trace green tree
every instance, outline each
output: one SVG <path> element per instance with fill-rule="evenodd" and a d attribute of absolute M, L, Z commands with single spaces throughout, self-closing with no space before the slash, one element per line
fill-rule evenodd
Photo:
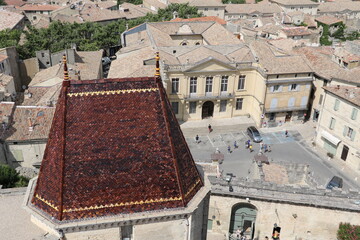
<path fill-rule="evenodd" d="M 0 0 L 0 5 L 7 5 L 5 1 L 4 0 Z"/>
<path fill-rule="evenodd" d="M 352 225 L 349 223 L 340 223 L 339 226 L 338 233 L 337 231 L 337 236 L 339 240 L 359 240 L 360 238 L 360 226 L 356 225 Z"/>
<path fill-rule="evenodd" d="M 0 165 L 0 185 L 1 185 L 5 188 L 9 188 L 14 187 L 16 183 L 19 179 L 18 174 L 15 169 L 14 169 L 7 165 Z"/>
<path fill-rule="evenodd" d="M 143 0 L 117 0 L 118 5 L 119 5 L 125 2 L 131 3 L 137 5 L 144 3 L 143 2 Z"/>
<path fill-rule="evenodd" d="M 20 39 L 21 31 L 17 30 L 13 30 L 5 29 L 7 30 L 0 31 L 0 48 L 3 48 L 12 46 L 16 46 Z"/>
<path fill-rule="evenodd" d="M 246 2 L 246 0 L 222 0 L 222 3 L 225 4 L 245 4 Z"/>

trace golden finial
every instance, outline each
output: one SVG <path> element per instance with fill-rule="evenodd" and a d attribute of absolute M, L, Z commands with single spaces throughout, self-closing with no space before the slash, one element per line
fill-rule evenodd
<path fill-rule="evenodd" d="M 67 81 L 70 79 L 69 77 L 67 65 L 67 59 L 65 53 L 63 56 L 64 73 L 64 80 Z"/>
<path fill-rule="evenodd" d="M 159 56 L 159 52 L 156 52 L 156 58 L 155 56 L 156 64 L 156 71 L 155 75 L 156 77 L 160 77 L 160 68 L 159 63 L 160 57 Z"/>

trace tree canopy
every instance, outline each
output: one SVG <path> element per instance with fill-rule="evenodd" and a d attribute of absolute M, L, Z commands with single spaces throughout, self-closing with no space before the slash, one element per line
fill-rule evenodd
<path fill-rule="evenodd" d="M 197 13 L 197 8 L 184 4 L 170 4 L 167 8 L 159 10 L 157 14 L 148 13 L 146 16 L 131 20 L 126 20 L 122 19 L 110 23 L 106 25 L 92 22 L 80 23 L 64 23 L 56 21 L 50 23 L 49 27 L 38 29 L 32 26 L 28 26 L 26 31 L 24 31 L 25 41 L 21 46 L 19 43 L 21 31 L 17 30 L 8 30 L 0 31 L 0 47 L 16 46 L 20 56 L 23 59 L 34 57 L 36 51 L 48 49 L 52 52 L 56 52 L 71 47 L 72 44 L 76 44 L 78 50 L 85 51 L 93 51 L 117 45 L 119 45 L 120 37 L 121 33 L 125 31 L 127 27 L 131 28 L 145 22 L 151 22 L 168 21 L 173 18 L 173 13 L 177 11 L 179 18 L 186 18 L 199 17 L 203 15 Z"/>
<path fill-rule="evenodd" d="M 5 1 L 4 0 L 0 0 L 0 5 L 7 5 Z"/>
<path fill-rule="evenodd" d="M 246 0 L 222 0 L 222 3 L 225 4 L 245 4 L 246 2 Z"/>
<path fill-rule="evenodd" d="M 360 239 L 360 226 L 356 225 L 352 225 L 349 223 L 340 223 L 339 226 L 338 233 L 337 231 L 337 236 L 339 240 L 356 240 Z"/>

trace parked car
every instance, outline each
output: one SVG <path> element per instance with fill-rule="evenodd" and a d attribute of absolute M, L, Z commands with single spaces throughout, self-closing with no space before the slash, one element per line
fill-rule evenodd
<path fill-rule="evenodd" d="M 259 132 L 256 128 L 257 127 L 251 126 L 247 128 L 247 133 L 251 139 L 255 142 L 261 142 L 263 140 Z"/>
<path fill-rule="evenodd" d="M 344 187 L 343 186 L 343 179 L 337 176 L 334 176 L 327 185 L 326 187 L 327 189 L 331 189 L 335 187 L 340 188 Z"/>

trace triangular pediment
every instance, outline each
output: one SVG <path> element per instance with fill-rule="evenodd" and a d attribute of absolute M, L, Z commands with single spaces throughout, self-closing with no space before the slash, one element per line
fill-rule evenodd
<path fill-rule="evenodd" d="M 207 58 L 199 62 L 185 70 L 185 72 L 209 72 L 228 71 L 235 71 L 236 69 L 236 67 L 232 66 L 229 64 L 214 58 L 213 58 L 209 57 L 211 58 Z"/>

